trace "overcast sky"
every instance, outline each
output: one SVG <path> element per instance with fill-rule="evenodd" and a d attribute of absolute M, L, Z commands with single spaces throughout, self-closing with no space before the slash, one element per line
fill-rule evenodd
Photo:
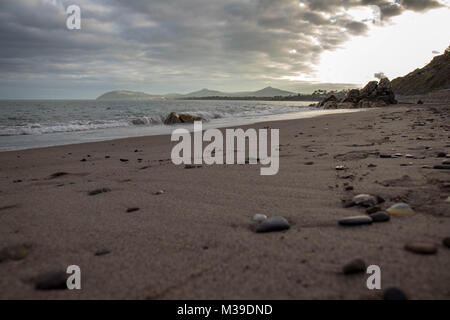
<path fill-rule="evenodd" d="M 106 91 L 125 89 L 157 94 L 175 92 L 184 93 L 204 88 L 226 91 L 258 90 L 268 85 L 297 92 L 310 92 L 318 88 L 340 88 L 364 84 L 382 72 L 391 78 L 403 75 L 425 64 L 450 44 L 450 12 L 448 0 L 214 0 L 127 0 L 0 0 L 0 98 L 94 98 Z M 73 3 L 81 8 L 81 30 L 68 30 L 66 26 L 66 8 Z"/>

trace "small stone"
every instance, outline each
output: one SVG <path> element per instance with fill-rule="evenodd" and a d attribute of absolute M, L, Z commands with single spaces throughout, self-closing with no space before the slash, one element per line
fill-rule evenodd
<path fill-rule="evenodd" d="M 252 219 L 254 221 L 261 222 L 267 219 L 267 216 L 263 214 L 255 214 Z"/>
<path fill-rule="evenodd" d="M 379 211 L 372 214 L 370 214 L 370 216 L 373 220 L 375 222 L 386 222 L 390 220 L 390 215 L 387 213 L 383 211 Z"/>
<path fill-rule="evenodd" d="M 84 162 L 88 161 L 84 158 L 79 161 Z"/>
<path fill-rule="evenodd" d="M 312 165 L 315 163 L 311 161 L 303 163 L 306 165 Z"/>
<path fill-rule="evenodd" d="M 418 242 L 411 242 L 405 245 L 405 250 L 416 253 L 421 254 L 434 254 L 437 252 L 437 248 L 434 244 L 430 243 Z"/>
<path fill-rule="evenodd" d="M 159 190 L 154 193 L 156 195 L 161 195 L 165 193 L 165 191 L 163 190 Z"/>
<path fill-rule="evenodd" d="M 378 203 L 377 198 L 371 195 L 367 194 L 359 194 L 355 196 L 354 196 L 352 200 L 355 205 L 357 205 L 365 207 L 369 207 L 374 206 Z"/>
<path fill-rule="evenodd" d="M 392 155 L 388 154 L 380 154 L 379 157 L 382 158 L 392 158 Z"/>
<path fill-rule="evenodd" d="M 345 274 L 349 274 L 362 273 L 366 272 L 366 263 L 361 259 L 355 259 L 346 264 L 343 268 L 343 273 Z"/>
<path fill-rule="evenodd" d="M 341 171 L 346 169 L 346 167 L 341 165 L 339 165 L 335 167 L 336 170 Z"/>
<path fill-rule="evenodd" d="M 435 169 L 444 170 L 448 170 L 450 169 L 450 165 L 436 165 L 432 168 Z"/>
<path fill-rule="evenodd" d="M 28 246 L 21 244 L 20 245 L 16 245 L 10 246 L 3 248 L 0 252 L 0 262 L 11 260 L 15 260 L 15 261 L 24 259 L 28 254 L 28 252 L 29 246 Z"/>
<path fill-rule="evenodd" d="M 414 158 L 414 155 L 410 154 L 406 154 L 405 157 L 408 158 Z"/>
<path fill-rule="evenodd" d="M 290 228 L 289 222 L 283 217 L 279 216 L 273 216 L 275 217 L 270 217 L 261 222 L 258 226 L 256 230 L 256 232 L 260 233 L 278 231 L 286 230 Z"/>
<path fill-rule="evenodd" d="M 67 279 L 69 275 L 66 272 L 62 271 L 53 271 L 46 273 L 39 276 L 36 283 L 35 288 L 39 290 L 60 290 L 67 289 Z"/>
<path fill-rule="evenodd" d="M 185 169 L 189 169 L 200 168 L 203 166 L 199 165 L 186 164 L 184 167 Z"/>
<path fill-rule="evenodd" d="M 392 156 L 395 157 L 401 157 L 404 155 L 400 153 L 396 153 Z"/>
<path fill-rule="evenodd" d="M 445 237 L 447 238 L 444 238 L 442 242 L 444 246 L 447 246 L 445 247 L 450 248 L 450 237 Z"/>
<path fill-rule="evenodd" d="M 374 168 L 378 166 L 374 164 L 373 164 L 369 164 L 368 167 L 370 168 Z"/>
<path fill-rule="evenodd" d="M 393 288 L 389 288 L 384 291 L 383 299 L 386 300 L 407 300 L 407 298 L 404 292 L 398 288 L 392 287 Z"/>
<path fill-rule="evenodd" d="M 141 209 L 137 207 L 131 207 L 133 208 L 129 208 L 125 211 L 128 213 L 133 212 L 135 212 Z"/>
<path fill-rule="evenodd" d="M 442 165 L 450 165 L 450 160 L 444 160 L 442 163 Z"/>
<path fill-rule="evenodd" d="M 379 206 L 372 206 L 374 207 L 370 207 L 366 209 L 366 213 L 369 214 L 369 215 L 382 210 L 381 209 Z"/>
<path fill-rule="evenodd" d="M 121 158 L 120 161 L 123 162 L 127 162 L 130 160 Z"/>
<path fill-rule="evenodd" d="M 431 166 L 429 165 L 423 165 L 422 168 L 425 169 L 431 169 Z"/>
<path fill-rule="evenodd" d="M 95 252 L 95 256 L 100 256 L 105 255 L 110 253 L 110 251 L 108 249 L 104 248 L 105 249 L 101 249 Z"/>
<path fill-rule="evenodd" d="M 353 226 L 367 224 L 371 224 L 373 220 L 372 219 L 370 216 L 365 215 L 361 215 L 359 216 L 354 216 L 343 218 L 338 221 L 339 224 L 345 226 Z"/>
<path fill-rule="evenodd" d="M 437 157 L 441 157 L 442 158 L 446 157 L 446 153 L 444 152 L 438 152 L 437 155 Z"/>
<path fill-rule="evenodd" d="M 88 193 L 89 196 L 97 195 L 101 193 L 111 192 L 110 191 L 112 190 L 108 188 L 100 188 L 89 192 Z"/>
<path fill-rule="evenodd" d="M 345 191 L 349 191 L 354 190 L 354 187 L 352 186 L 346 186 L 345 189 Z"/>
<path fill-rule="evenodd" d="M 396 203 L 389 207 L 386 211 L 387 212 L 392 215 L 403 215 L 412 214 L 416 213 L 414 211 L 408 204 L 404 203 Z"/>

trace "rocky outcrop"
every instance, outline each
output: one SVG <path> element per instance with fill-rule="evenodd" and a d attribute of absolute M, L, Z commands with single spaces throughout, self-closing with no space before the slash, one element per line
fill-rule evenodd
<path fill-rule="evenodd" d="M 340 101 L 333 95 L 325 99 L 318 104 L 319 107 L 323 107 L 325 109 L 341 109 L 364 108 L 381 107 L 397 103 L 390 81 L 385 77 L 378 82 L 374 81 L 369 82 L 363 89 L 353 89 L 347 92 L 343 99 Z"/>
<path fill-rule="evenodd" d="M 206 119 L 201 117 L 188 114 L 178 114 L 175 112 L 171 112 L 166 118 L 164 121 L 164 124 L 168 125 L 180 123 L 192 123 L 195 121 L 206 121 Z"/>
<path fill-rule="evenodd" d="M 426 94 L 435 91 L 445 89 L 450 89 L 450 49 L 448 49 L 444 54 L 434 57 L 430 63 L 424 67 L 416 70 L 402 77 L 397 78 L 392 81 L 392 87 L 394 92 L 399 95 L 411 95 Z"/>

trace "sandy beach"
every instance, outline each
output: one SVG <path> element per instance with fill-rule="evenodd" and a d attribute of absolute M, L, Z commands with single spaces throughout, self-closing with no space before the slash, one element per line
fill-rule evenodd
<path fill-rule="evenodd" d="M 442 244 L 443 239 L 450 236 L 450 183 L 449 170 L 432 168 L 446 160 L 450 152 L 449 125 L 450 108 L 448 104 L 400 105 L 346 114 L 329 115 L 313 118 L 260 123 L 247 127 L 280 129 L 280 169 L 276 176 L 260 176 L 259 165 L 213 165 L 190 169 L 172 164 L 170 136 L 154 136 L 0 153 L 0 249 L 21 244 L 28 249 L 18 260 L 11 259 L 0 262 L 0 299 L 380 299 L 383 290 L 368 290 L 366 286 L 367 274 L 344 275 L 341 268 L 352 259 L 361 258 L 369 265 L 380 265 L 382 289 L 395 286 L 402 289 L 410 299 L 450 299 L 450 249 Z M 360 193 L 368 193 L 385 199 L 379 206 L 386 208 L 396 202 L 406 202 L 416 211 L 413 215 L 391 217 L 391 221 L 363 226 L 347 227 L 337 225 L 340 218 L 366 213 L 362 207 L 343 208 L 342 201 Z M 73 264 L 81 267 L 82 290 L 35 290 L 36 277 L 48 271 L 63 270 Z M 255 213 L 285 217 L 291 225 L 290 230 L 263 234 L 255 233 L 252 217 Z M 410 241 L 430 242 L 438 246 L 437 254 L 422 255 L 407 251 L 403 247 Z M 397 154 L 403 155 L 395 158 L 381 158 L 380 154 Z M 103 187 L 108 191 L 93 195 L 87 193 Z M 107 249 L 108 254 L 94 255 L 101 249 Z M 336 171 L 338 165 L 344 165 L 346 170 Z"/>

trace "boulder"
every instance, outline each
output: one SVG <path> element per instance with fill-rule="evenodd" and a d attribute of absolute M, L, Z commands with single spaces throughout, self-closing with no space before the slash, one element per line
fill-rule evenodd
<path fill-rule="evenodd" d="M 361 99 L 362 98 L 366 98 L 371 96 L 376 90 L 378 86 L 378 82 L 376 81 L 370 81 L 360 92 Z"/>
<path fill-rule="evenodd" d="M 337 101 L 329 101 L 327 102 L 323 105 L 324 109 L 336 109 L 338 108 L 338 104 Z"/>
<path fill-rule="evenodd" d="M 336 102 L 338 101 L 335 95 L 332 95 L 322 100 L 318 105 L 318 107 L 324 107 L 327 102 Z"/>
<path fill-rule="evenodd" d="M 356 89 L 351 89 L 342 100 L 341 102 L 343 103 L 347 102 L 358 103 L 360 99 L 360 90 Z"/>
<path fill-rule="evenodd" d="M 175 112 L 171 112 L 164 121 L 164 124 L 169 125 L 171 124 L 182 123 L 182 122 L 179 115 Z"/>
<path fill-rule="evenodd" d="M 164 124 L 168 125 L 180 123 L 192 123 L 195 121 L 205 121 L 206 119 L 201 117 L 188 114 L 178 114 L 175 112 L 171 112 L 164 121 Z"/>

